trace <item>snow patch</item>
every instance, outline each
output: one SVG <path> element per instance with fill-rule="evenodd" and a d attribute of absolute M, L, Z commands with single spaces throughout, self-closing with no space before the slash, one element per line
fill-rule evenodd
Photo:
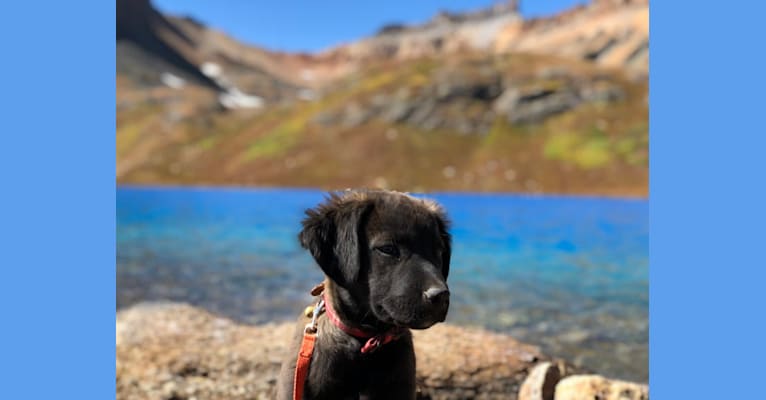
<path fill-rule="evenodd" d="M 161 82 L 167 86 L 174 89 L 179 89 L 185 86 L 185 80 L 173 74 L 168 72 L 163 72 L 160 77 Z"/>
<path fill-rule="evenodd" d="M 264 101 L 260 97 L 243 93 L 238 89 L 235 88 L 231 90 L 220 94 L 219 99 L 220 104 L 226 108 L 232 109 L 239 108 L 259 108 L 263 106 Z"/>
<path fill-rule="evenodd" d="M 202 73 L 211 78 L 216 78 L 220 77 L 222 73 L 222 69 L 219 65 L 212 62 L 206 62 L 201 65 L 200 69 L 201 69 Z"/>
<path fill-rule="evenodd" d="M 264 105 L 264 101 L 261 97 L 244 93 L 230 82 L 223 74 L 223 69 L 218 64 L 211 62 L 205 62 L 199 67 L 202 73 L 213 80 L 222 90 L 218 97 L 218 100 L 222 107 L 229 109 L 248 108 L 259 108 Z"/>

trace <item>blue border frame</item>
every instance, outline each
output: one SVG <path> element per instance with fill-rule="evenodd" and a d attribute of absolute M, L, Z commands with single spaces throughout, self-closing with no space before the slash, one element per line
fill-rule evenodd
<path fill-rule="evenodd" d="M 764 357 L 766 282 L 764 255 L 766 190 L 765 168 L 766 130 L 763 119 L 766 68 L 764 50 L 766 4 L 762 2 L 685 2 L 657 0 L 651 3 L 650 123 L 650 390 L 656 399 L 744 399 L 761 397 L 762 361 Z"/>
<path fill-rule="evenodd" d="M 7 399 L 53 398 L 108 399 L 115 396 L 114 324 L 115 314 L 115 163 L 115 80 L 115 3 L 111 1 L 11 2 L 4 4 L 0 24 L 0 42 L 3 53 L 0 70 L 3 81 L 2 105 L 0 109 L 0 181 L 3 185 L 0 199 L 0 264 L 3 268 L 0 280 L 0 313 L 2 317 L 0 367 L 1 397 Z"/>
<path fill-rule="evenodd" d="M 3 275 L 0 279 L 0 311 L 3 321 L 0 337 L 3 348 L 0 370 L 4 399 L 52 398 L 105 399 L 114 396 L 114 45 L 114 2 L 93 0 L 78 2 L 12 2 L 4 5 L 0 34 L 4 57 L 0 69 L 4 79 L 0 156 L 0 244 Z M 752 398 L 760 393 L 761 361 L 764 357 L 764 234 L 764 151 L 766 144 L 763 116 L 766 66 L 763 50 L 765 4 L 757 2 L 687 3 L 655 0 L 651 5 L 651 287 L 650 389 L 656 399 L 714 398 L 719 399 Z"/>

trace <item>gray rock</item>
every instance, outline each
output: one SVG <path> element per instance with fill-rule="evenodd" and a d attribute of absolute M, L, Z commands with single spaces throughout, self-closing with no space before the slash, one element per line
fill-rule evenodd
<path fill-rule="evenodd" d="M 426 120 L 419 124 L 419 128 L 424 130 L 431 131 L 449 125 L 451 125 L 451 121 L 445 120 L 441 116 L 432 114 Z"/>
<path fill-rule="evenodd" d="M 584 101 L 591 102 L 604 102 L 609 103 L 621 100 L 625 97 L 624 91 L 618 86 L 605 82 L 598 82 L 594 84 L 584 86 L 580 91 L 580 95 Z"/>
<path fill-rule="evenodd" d="M 376 94 L 371 98 L 370 103 L 372 106 L 377 108 L 385 106 L 391 102 L 391 101 L 387 95 L 383 94 Z"/>
<path fill-rule="evenodd" d="M 394 101 L 383 110 L 381 117 L 384 121 L 391 123 L 397 123 L 406 120 L 413 112 L 416 106 L 412 103 L 407 101 Z"/>
<path fill-rule="evenodd" d="M 435 110 L 437 105 L 435 100 L 431 99 L 426 99 L 418 104 L 411 116 L 406 121 L 416 126 L 420 126 L 424 124 Z"/>
<path fill-rule="evenodd" d="M 557 89 L 550 89 L 534 87 L 523 91 L 515 88 L 508 89 L 493 103 L 493 109 L 500 115 L 504 115 L 510 123 L 519 124 L 540 122 L 549 117 L 569 110 L 577 106 L 581 101 L 578 95 L 568 87 Z"/>
<path fill-rule="evenodd" d="M 345 127 L 356 127 L 363 124 L 369 120 L 372 116 L 374 112 L 372 108 L 362 106 L 356 103 L 352 103 L 347 105 L 343 112 L 343 116 L 342 125 Z"/>
<path fill-rule="evenodd" d="M 500 77 L 491 77 L 488 79 L 483 79 L 479 81 L 468 81 L 461 78 L 448 79 L 439 81 L 435 87 L 435 96 L 440 101 L 448 101 L 460 98 L 471 99 L 482 101 L 490 101 L 498 97 L 503 90 Z"/>
<path fill-rule="evenodd" d="M 501 95 L 494 101 L 493 105 L 493 109 L 496 113 L 501 114 L 506 114 L 512 111 L 519 101 L 520 93 L 518 89 L 514 87 L 510 87 L 505 89 Z"/>
<path fill-rule="evenodd" d="M 321 111 L 311 118 L 311 122 L 324 126 L 328 126 L 332 125 L 337 122 L 338 116 L 330 112 L 326 111 Z"/>

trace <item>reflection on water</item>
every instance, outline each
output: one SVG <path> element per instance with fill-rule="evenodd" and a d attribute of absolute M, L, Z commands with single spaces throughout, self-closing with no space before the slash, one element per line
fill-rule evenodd
<path fill-rule="evenodd" d="M 430 195 L 445 206 L 452 220 L 454 248 L 449 283 L 453 295 L 448 323 L 483 326 L 541 346 L 546 353 L 567 358 L 604 375 L 642 381 L 648 380 L 648 202 L 641 200 L 628 200 L 462 194 Z M 323 193 L 311 190 L 166 189 L 120 188 L 117 194 L 117 308 L 146 300 L 181 300 L 245 322 L 254 323 L 276 320 L 290 320 L 311 300 L 307 292 L 323 275 L 296 241 L 303 210 L 321 202 Z"/>

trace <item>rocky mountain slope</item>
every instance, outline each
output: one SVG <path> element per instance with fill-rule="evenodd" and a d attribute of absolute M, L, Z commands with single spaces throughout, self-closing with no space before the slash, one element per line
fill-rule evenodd
<path fill-rule="evenodd" d="M 167 70 L 210 88 L 220 89 L 214 82 L 203 74 L 198 67 L 200 61 L 195 56 L 192 42 L 168 19 L 153 8 L 148 0 L 118 0 L 116 4 L 117 74 L 130 77 L 136 81 L 156 84 L 160 82 L 160 71 Z"/>
<path fill-rule="evenodd" d="M 328 188 L 351 186 L 379 186 L 410 190 L 474 190 L 631 195 L 647 195 L 648 135 L 647 76 L 648 68 L 648 4 L 644 1 L 597 1 L 550 18 L 522 20 L 513 3 L 465 14 L 441 13 L 428 22 L 417 26 L 390 25 L 374 36 L 316 54 L 277 53 L 244 45 L 191 19 L 161 16 L 146 1 L 122 0 L 131 6 L 118 4 L 117 149 L 117 180 L 122 183 L 155 183 L 318 186 Z"/>
<path fill-rule="evenodd" d="M 479 51 L 491 54 L 503 54 L 511 52 L 529 52 L 537 54 L 551 54 L 592 61 L 601 65 L 626 68 L 632 73 L 645 74 L 648 69 L 648 0 L 597 0 L 586 6 L 580 6 L 552 17 L 526 20 L 518 12 L 517 2 L 501 3 L 492 8 L 464 14 L 441 12 L 425 24 L 414 26 L 392 25 L 381 28 L 377 35 L 321 53 L 317 57 L 320 62 L 349 63 L 348 69 L 366 62 L 374 62 L 382 58 L 411 59 L 427 56 L 446 56 L 467 51 Z"/>
<path fill-rule="evenodd" d="M 275 102 L 281 99 L 295 97 L 299 88 L 280 72 L 280 55 L 239 43 L 220 32 L 209 29 L 193 19 L 167 16 L 163 15 L 153 8 L 148 0 L 117 0 L 117 75 L 141 89 L 167 84 L 169 75 L 223 94 L 240 94 L 249 93 L 270 102 Z"/>

